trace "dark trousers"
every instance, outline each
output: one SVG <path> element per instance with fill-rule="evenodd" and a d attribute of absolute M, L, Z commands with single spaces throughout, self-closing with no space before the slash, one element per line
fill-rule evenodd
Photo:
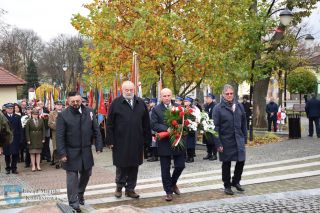
<path fill-rule="evenodd" d="M 193 158 L 195 155 L 195 148 L 191 148 L 187 149 L 187 153 L 186 151 L 187 154 L 188 159 L 189 158 Z"/>
<path fill-rule="evenodd" d="M 16 171 L 17 169 L 17 163 L 19 158 L 19 154 L 14 154 L 10 155 L 5 155 L 6 171 Z"/>
<path fill-rule="evenodd" d="M 165 194 L 171 194 L 173 193 L 172 188 L 175 184 L 176 185 L 179 178 L 181 174 L 185 167 L 185 156 L 183 155 L 176 155 L 178 156 L 173 156 L 174 164 L 174 169 L 172 174 L 172 176 L 170 172 L 171 164 L 171 156 L 160 156 L 161 174 L 164 191 L 167 193 Z"/>
<path fill-rule="evenodd" d="M 51 156 L 49 144 L 50 144 L 50 137 L 45 137 L 45 143 L 43 143 L 42 153 L 41 153 L 43 161 L 44 160 L 51 161 Z"/>
<path fill-rule="evenodd" d="M 234 175 L 232 178 L 232 183 L 231 180 L 231 162 L 229 161 L 227 162 L 222 162 L 222 179 L 224 183 L 224 187 L 227 188 L 231 187 L 231 184 L 239 184 L 240 182 L 243 171 L 244 166 L 245 162 L 246 161 L 237 161 L 235 166 Z"/>
<path fill-rule="evenodd" d="M 214 144 L 206 144 L 207 152 L 209 156 L 217 155 L 216 154 L 216 149 Z"/>
<path fill-rule="evenodd" d="M 271 117 L 269 117 L 268 120 L 268 130 L 270 133 L 271 130 L 271 126 L 273 122 L 273 131 L 276 132 L 277 130 L 277 117 L 275 116 Z"/>
<path fill-rule="evenodd" d="M 25 164 L 26 166 L 30 166 L 31 162 L 31 160 L 29 150 L 27 147 L 25 150 Z"/>
<path fill-rule="evenodd" d="M 313 136 L 314 131 L 313 124 L 314 123 L 315 125 L 317 137 L 320 137 L 320 130 L 319 117 L 309 117 L 309 136 Z"/>
<path fill-rule="evenodd" d="M 84 193 L 90 177 L 92 173 L 92 168 L 91 168 L 87 170 L 77 171 L 66 171 L 67 187 L 67 193 L 69 205 L 74 208 L 79 208 L 79 199 L 83 199 Z"/>
<path fill-rule="evenodd" d="M 122 188 L 125 187 L 126 191 L 134 191 L 135 188 L 137 183 L 138 167 L 138 166 L 136 167 L 116 167 L 116 177 L 115 181 L 118 188 Z"/>

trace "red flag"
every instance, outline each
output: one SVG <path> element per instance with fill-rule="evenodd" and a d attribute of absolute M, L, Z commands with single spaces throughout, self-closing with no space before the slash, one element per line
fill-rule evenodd
<path fill-rule="evenodd" d="M 104 96 L 101 88 L 100 93 L 100 99 L 98 113 L 104 115 L 106 115 L 107 114 L 104 102 Z"/>
<path fill-rule="evenodd" d="M 88 105 L 91 109 L 93 106 L 93 91 L 90 87 L 90 91 L 88 101 Z"/>

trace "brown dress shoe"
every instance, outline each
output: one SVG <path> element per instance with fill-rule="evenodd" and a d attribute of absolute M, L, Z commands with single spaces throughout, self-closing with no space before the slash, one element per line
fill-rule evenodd
<path fill-rule="evenodd" d="M 122 188 L 119 188 L 117 187 L 115 192 L 114 195 L 116 198 L 121 198 L 122 196 Z"/>
<path fill-rule="evenodd" d="M 140 195 L 139 195 L 134 191 L 126 191 L 125 194 L 127 197 L 134 198 L 136 199 L 140 197 Z"/>
<path fill-rule="evenodd" d="M 165 198 L 166 201 L 169 202 L 173 200 L 173 198 L 172 194 L 167 194 Z"/>
<path fill-rule="evenodd" d="M 174 185 L 172 188 L 173 193 L 177 194 L 175 195 L 180 195 L 181 193 L 178 187 L 176 186 L 178 185 Z"/>

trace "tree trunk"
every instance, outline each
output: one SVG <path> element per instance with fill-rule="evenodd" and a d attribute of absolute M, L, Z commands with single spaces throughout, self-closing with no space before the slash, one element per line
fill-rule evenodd
<path fill-rule="evenodd" d="M 270 77 L 267 78 L 262 80 L 257 81 L 254 86 L 253 97 L 253 124 L 254 128 L 267 128 L 266 114 L 265 110 L 266 106 L 266 99 L 268 88 Z"/>

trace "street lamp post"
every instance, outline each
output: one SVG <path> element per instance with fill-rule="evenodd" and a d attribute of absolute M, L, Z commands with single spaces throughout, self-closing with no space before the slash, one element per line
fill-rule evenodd
<path fill-rule="evenodd" d="M 68 69 L 67 65 L 63 65 L 62 70 L 63 68 L 64 74 L 64 89 L 67 90 L 68 90 L 67 81 L 67 73 L 66 72 Z"/>
<path fill-rule="evenodd" d="M 302 35 L 298 37 L 299 34 L 301 30 L 301 28 L 300 27 L 295 37 L 295 40 L 298 40 L 304 37 L 305 37 L 305 40 L 307 48 L 311 46 L 315 38 L 310 34 L 308 34 Z M 286 109 L 287 105 L 287 79 L 288 71 L 289 70 L 285 69 L 284 80 L 284 106 Z M 291 47 L 290 50 L 287 50 L 289 55 L 289 57 L 292 51 L 293 47 Z"/>

